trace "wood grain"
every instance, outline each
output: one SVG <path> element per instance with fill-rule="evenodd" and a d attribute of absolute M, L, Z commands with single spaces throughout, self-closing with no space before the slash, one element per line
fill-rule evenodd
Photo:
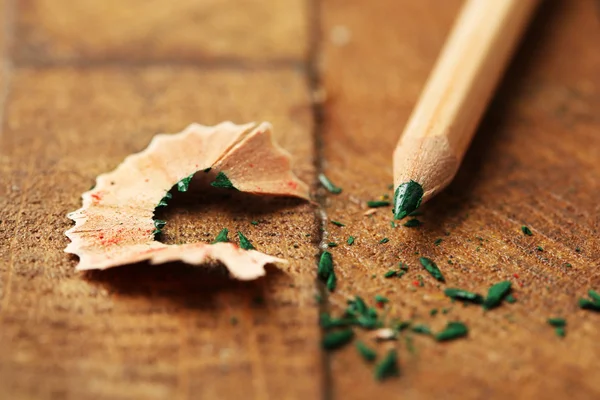
<path fill-rule="evenodd" d="M 405 124 L 461 2 L 422 1 L 370 2 L 333 0 L 322 3 L 324 37 L 344 27 L 349 41 L 324 40 L 323 78 L 327 96 L 323 137 L 326 172 L 345 191 L 339 196 L 329 196 L 325 208 L 330 218 L 347 224 L 343 229 L 331 225 L 327 241 L 343 243 L 350 234 L 356 237 L 356 245 L 332 248 L 339 279 L 339 290 L 331 297 L 332 309 L 339 314 L 345 306 L 345 298 L 357 294 L 372 302 L 374 294 L 383 294 L 391 300 L 390 316 L 424 322 L 438 332 L 450 320 L 464 321 L 470 328 L 470 338 L 440 345 L 427 337 L 414 336 L 416 354 L 411 354 L 401 340 L 398 344 L 402 378 L 379 384 L 373 381 L 371 370 L 350 346 L 332 357 L 333 396 L 347 399 L 384 398 L 422 399 L 429 398 L 594 398 L 600 396 L 598 373 L 593 366 L 600 353 L 597 340 L 599 315 L 577 309 L 576 299 L 600 284 L 597 266 L 600 260 L 599 221 L 600 166 L 599 159 L 600 56 L 592 49 L 600 38 L 596 4 L 591 1 L 545 2 L 494 100 L 453 185 L 424 208 L 423 228 L 390 227 L 391 209 L 380 209 L 373 217 L 364 217 L 365 201 L 392 194 L 387 188 L 392 182 L 391 153 L 397 136 Z M 513 281 L 518 302 L 486 313 L 479 308 L 452 304 L 441 292 L 446 287 L 459 287 L 484 293 L 491 284 L 506 279 Z M 427 256 L 436 261 L 446 277 L 447 285 L 438 284 L 419 266 L 418 257 Z M 551 316 L 564 316 L 568 319 L 567 337 L 561 341 L 544 321 Z M 382 275 L 401 261 L 409 263 L 409 273 L 400 279 L 389 281 Z M 522 223 L 534 229 L 532 238 L 520 233 Z M 431 309 L 451 308 L 448 314 L 428 315 Z M 412 286 L 422 274 L 424 287 Z M 384 237 L 391 239 L 388 244 L 377 244 Z M 439 247 L 432 244 L 438 238 L 444 239 Z M 380 357 L 387 346 L 378 345 Z"/>

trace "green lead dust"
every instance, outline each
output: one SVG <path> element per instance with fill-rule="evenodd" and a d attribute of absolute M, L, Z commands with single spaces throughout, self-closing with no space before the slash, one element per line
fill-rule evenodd
<path fill-rule="evenodd" d="M 194 175 L 195 174 L 192 174 L 180 180 L 176 185 L 179 192 L 187 192 L 189 188 L 189 185 Z"/>
<path fill-rule="evenodd" d="M 379 243 L 380 244 L 384 244 L 389 242 L 389 239 L 388 238 L 384 238 L 380 240 Z"/>
<path fill-rule="evenodd" d="M 333 248 L 333 247 L 337 247 L 339 245 L 335 242 L 329 242 L 328 245 L 328 247 Z"/>
<path fill-rule="evenodd" d="M 339 227 L 345 227 L 345 224 L 342 223 L 338 221 L 331 220 L 330 222 L 335 225 Z"/>
<path fill-rule="evenodd" d="M 339 194 L 342 192 L 342 188 L 338 187 L 332 183 L 329 179 L 325 174 L 322 173 L 318 175 L 318 179 L 325 189 L 334 194 Z"/>
<path fill-rule="evenodd" d="M 251 221 L 251 224 L 255 226 L 256 226 L 260 223 L 257 221 Z"/>
<path fill-rule="evenodd" d="M 524 234 L 528 236 L 532 236 L 533 234 L 529 227 L 528 227 L 524 225 L 520 227 L 523 233 Z"/>
<path fill-rule="evenodd" d="M 381 295 L 378 294 L 374 296 L 375 301 L 378 303 L 388 303 L 389 301 L 390 300 Z"/>
<path fill-rule="evenodd" d="M 333 264 L 332 255 L 328 251 L 324 251 L 321 255 L 318 266 L 317 272 L 318 276 L 322 281 L 327 282 L 328 278 L 333 272 Z"/>
<path fill-rule="evenodd" d="M 377 357 L 377 356 L 376 352 L 372 349 L 370 348 L 361 341 L 356 341 L 355 346 L 358 352 L 365 361 L 370 362 L 374 361 Z"/>
<path fill-rule="evenodd" d="M 236 189 L 232 183 L 226 175 L 226 174 L 221 171 L 216 176 L 214 181 L 210 183 L 210 185 L 217 188 L 232 189 Z"/>
<path fill-rule="evenodd" d="M 220 242 L 226 243 L 224 242 L 229 242 L 228 236 L 228 232 L 229 232 L 227 228 L 225 228 L 220 231 L 211 244 L 222 243 Z"/>
<path fill-rule="evenodd" d="M 439 238 L 438 239 L 434 241 L 434 245 L 438 246 L 442 243 L 443 239 Z"/>
<path fill-rule="evenodd" d="M 338 349 L 342 347 L 351 342 L 354 336 L 354 333 L 350 328 L 338 331 L 329 333 L 324 336 L 322 340 L 322 345 L 323 349 L 328 350 L 333 350 Z"/>
<path fill-rule="evenodd" d="M 394 277 L 398 274 L 398 271 L 392 270 L 388 270 L 384 275 L 385 278 L 389 278 Z"/>
<path fill-rule="evenodd" d="M 421 257 L 419 260 L 422 265 L 430 275 L 434 277 L 437 280 L 441 282 L 445 282 L 445 279 L 441 272 L 435 263 L 430 259 L 425 257 Z"/>
<path fill-rule="evenodd" d="M 553 327 L 565 327 L 566 325 L 566 320 L 563 318 L 548 318 L 547 321 L 547 323 Z"/>
<path fill-rule="evenodd" d="M 463 337 L 467 336 L 468 332 L 468 329 L 466 325 L 460 322 L 449 322 L 444 330 L 436 334 L 434 337 L 436 341 L 445 341 L 452 340 Z"/>
<path fill-rule="evenodd" d="M 240 247 L 245 250 L 255 250 L 255 248 L 247 238 L 239 231 L 237 232 L 240 244 Z"/>
<path fill-rule="evenodd" d="M 347 244 L 349 245 L 353 245 L 355 241 L 355 237 L 351 236 L 349 236 L 347 240 Z"/>
<path fill-rule="evenodd" d="M 399 185 L 394 194 L 394 204 L 393 211 L 395 219 L 402 219 L 414 211 L 420 206 L 424 192 L 422 186 L 414 181 L 412 180 Z"/>
<path fill-rule="evenodd" d="M 399 370 L 397 360 L 397 356 L 396 349 L 390 349 L 386 355 L 381 362 L 376 365 L 375 369 L 374 376 L 376 380 L 381 381 L 389 377 L 395 376 L 399 376 Z"/>
<path fill-rule="evenodd" d="M 331 292 L 335 291 L 337 284 L 337 278 L 334 271 L 333 270 L 327 279 L 326 285 L 328 290 Z"/>
<path fill-rule="evenodd" d="M 168 202 L 171 198 L 172 200 L 172 194 L 169 192 L 167 192 L 163 198 L 160 201 L 156 207 L 166 207 L 168 204 Z"/>
<path fill-rule="evenodd" d="M 580 308 L 590 310 L 596 311 L 600 311 L 600 293 L 597 292 L 593 290 L 589 290 L 588 293 L 590 299 L 580 298 L 578 302 Z"/>
<path fill-rule="evenodd" d="M 537 251 L 543 252 L 544 250 L 542 246 L 538 246 L 536 247 Z"/>
<path fill-rule="evenodd" d="M 494 308 L 500 305 L 505 297 L 510 293 L 511 289 L 511 281 L 503 281 L 492 286 L 489 290 L 486 298 L 483 303 L 483 309 L 489 310 Z"/>
<path fill-rule="evenodd" d="M 411 219 L 409 220 L 402 225 L 409 228 L 418 227 L 419 227 L 423 224 L 417 219 Z"/>
<path fill-rule="evenodd" d="M 431 330 L 427 325 L 421 324 L 417 324 L 419 325 L 416 325 L 411 328 L 412 332 L 419 334 L 427 335 L 431 335 Z"/>
<path fill-rule="evenodd" d="M 566 331 L 565 327 L 558 327 L 556 328 L 555 329 L 555 333 L 558 337 L 562 337 L 561 338 L 566 336 Z"/>
<path fill-rule="evenodd" d="M 484 299 L 481 295 L 476 293 L 456 288 L 448 288 L 444 290 L 444 294 L 449 297 L 461 301 L 465 301 L 474 303 L 479 304 L 483 303 Z"/>
<path fill-rule="evenodd" d="M 376 208 L 389 206 L 391 203 L 388 201 L 376 200 L 378 201 L 367 201 L 367 206 L 371 208 Z"/>

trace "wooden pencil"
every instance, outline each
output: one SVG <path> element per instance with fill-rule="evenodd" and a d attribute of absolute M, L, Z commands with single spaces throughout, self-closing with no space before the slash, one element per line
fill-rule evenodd
<path fill-rule="evenodd" d="M 394 217 L 401 220 L 449 184 L 455 175 L 472 138 L 486 106 L 535 8 L 538 0 L 467 0 L 456 21 L 432 72 L 400 138 L 393 155 L 395 192 L 394 199 Z"/>

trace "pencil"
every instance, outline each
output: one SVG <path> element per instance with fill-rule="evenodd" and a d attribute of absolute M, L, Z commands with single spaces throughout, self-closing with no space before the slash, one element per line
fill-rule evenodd
<path fill-rule="evenodd" d="M 443 48 L 434 68 L 399 140 L 393 154 L 395 192 L 393 213 L 396 219 L 402 219 L 447 186 L 454 177 L 472 138 L 486 106 L 538 1 L 534 0 L 467 0 L 462 9 Z"/>

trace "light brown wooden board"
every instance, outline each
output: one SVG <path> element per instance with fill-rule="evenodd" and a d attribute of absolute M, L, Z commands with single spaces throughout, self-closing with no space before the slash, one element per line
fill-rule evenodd
<path fill-rule="evenodd" d="M 391 207 L 379 209 L 373 217 L 363 217 L 364 202 L 392 192 L 386 188 L 392 181 L 391 158 L 393 147 L 414 105 L 461 2 L 420 1 L 372 2 L 331 0 L 323 3 L 323 77 L 327 98 L 323 131 L 326 173 L 345 190 L 341 195 L 328 197 L 325 208 L 330 218 L 347 224 L 343 229 L 330 225 L 328 240 L 343 244 L 349 234 L 356 237 L 356 244 L 332 249 L 340 283 L 338 292 L 331 297 L 332 309 L 339 314 L 345 306 L 345 297 L 359 294 L 372 303 L 374 294 L 386 295 L 391 301 L 390 315 L 426 323 L 439 332 L 448 321 L 461 320 L 470 327 L 469 339 L 442 344 L 413 334 L 416 354 L 410 353 L 401 339 L 396 345 L 401 361 L 401 378 L 380 384 L 373 382 L 370 369 L 350 346 L 332 357 L 333 394 L 337 398 L 394 398 L 413 399 L 436 398 L 594 398 L 600 396 L 599 373 L 594 366 L 600 354 L 598 315 L 577 309 L 577 298 L 600 284 L 599 266 L 600 122 L 600 55 L 593 49 L 600 36 L 597 4 L 591 1 L 545 2 L 499 89 L 454 184 L 423 208 L 422 228 L 391 227 Z M 458 287 L 485 293 L 490 284 L 507 279 L 513 281 L 518 302 L 486 313 L 479 307 L 453 304 L 441 294 L 444 287 Z M 439 284 L 428 275 L 417 261 L 423 255 L 436 261 L 446 277 L 447 284 Z M 567 338 L 559 339 L 545 321 L 552 316 L 567 317 Z M 401 260 L 410 264 L 409 273 L 400 279 L 383 279 L 383 274 Z M 350 34 L 346 44 L 332 41 L 329 35 L 342 25 Z M 446 315 L 429 316 L 430 309 L 452 308 Z M 520 225 L 528 225 L 534 232 L 532 238 L 522 235 Z M 412 286 L 419 274 L 424 277 L 424 287 Z M 377 244 L 384 237 L 391 239 L 388 244 Z M 437 247 L 433 242 L 440 237 L 444 241 Z M 386 346 L 378 345 L 380 357 Z"/>
<path fill-rule="evenodd" d="M 454 185 L 425 207 L 422 229 L 390 228 L 391 210 L 382 208 L 372 217 L 363 217 L 364 202 L 391 191 L 391 152 L 458 10 L 460 1 L 269 1 L 151 2 L 89 1 L 0 0 L 0 61 L 12 68 L 0 68 L 0 93 L 7 88 L 7 98 L 0 101 L 0 255 L 0 397 L 33 399 L 246 398 L 504 398 L 592 398 L 599 395 L 597 327 L 600 315 L 578 310 L 575 299 L 599 284 L 600 167 L 599 162 L 600 54 L 596 51 L 600 30 L 596 4 L 592 0 L 554 1 L 543 6 L 488 113 Z M 76 259 L 62 252 L 67 240 L 62 234 L 71 224 L 64 214 L 79 207 L 79 198 L 98 174 L 114 168 L 126 155 L 143 149 L 155 133 L 180 130 L 192 121 L 212 124 L 222 121 L 272 120 L 278 141 L 294 155 L 296 173 L 314 183 L 317 162 L 345 190 L 341 196 L 327 196 L 323 210 L 347 227 L 328 226 L 326 240 L 344 243 L 349 234 L 357 237 L 356 245 L 333 248 L 340 287 L 324 306 L 341 313 L 347 296 L 383 294 L 392 300 L 391 316 L 414 317 L 438 329 L 451 319 L 464 320 L 471 328 L 470 338 L 443 345 L 415 336 L 416 355 L 411 355 L 400 340 L 401 377 L 378 385 L 352 346 L 332 355 L 320 352 L 314 274 L 321 226 L 310 205 L 294 201 L 259 199 L 205 188 L 198 180 L 186 196 L 179 196 L 161 215 L 169 221 L 163 239 L 169 243 L 211 239 L 223 227 L 244 232 L 260 250 L 291 260 L 289 266 L 270 268 L 266 279 L 251 283 L 234 282 L 220 272 L 174 264 L 151 267 L 143 265 L 87 274 L 74 273 Z M 418 264 L 415 250 L 438 261 L 450 285 L 484 292 L 489 284 L 505 278 L 515 281 L 518 302 L 484 314 L 479 308 L 450 304 Z M 316 127 L 310 104 L 309 62 L 322 66 L 317 75 L 327 92 L 323 124 Z M 551 315 L 568 317 L 567 338 L 559 340 L 544 320 Z M 410 263 L 410 272 L 398 281 L 383 280 L 382 274 L 401 260 Z M 429 318 L 429 309 L 452 306 L 450 313 Z M 340 26 L 350 31 L 349 42 L 340 46 Z M 524 222 L 534 230 L 534 237 L 524 237 L 519 228 Z M 411 288 L 418 274 L 424 275 L 425 287 Z M 308 52 L 315 37 L 322 54 Z M 315 139 L 323 140 L 322 155 L 314 150 Z M 438 248 L 432 242 L 439 237 L 445 239 Z"/>

